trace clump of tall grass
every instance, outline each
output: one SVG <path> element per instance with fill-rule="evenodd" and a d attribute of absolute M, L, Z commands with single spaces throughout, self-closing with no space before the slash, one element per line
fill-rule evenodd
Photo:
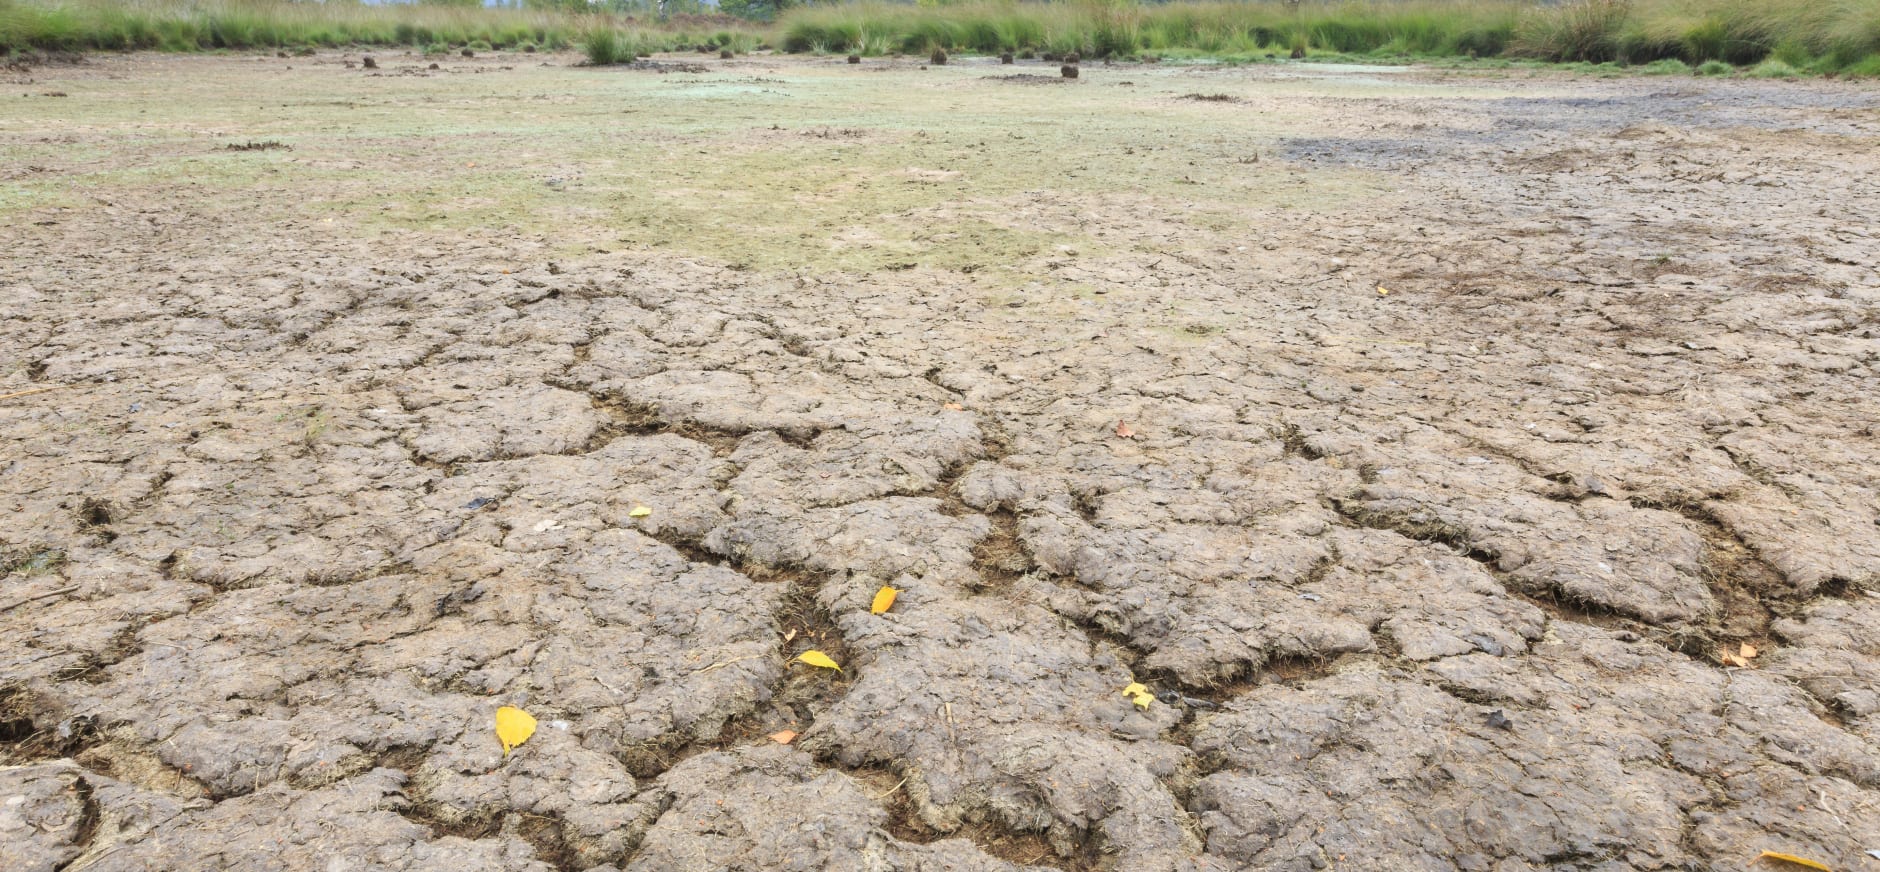
<path fill-rule="evenodd" d="M 1619 52 L 1619 34 L 1632 12 L 1631 0 L 1567 0 L 1562 3 L 1529 13 L 1523 21 L 1512 47 L 1515 53 L 1558 61 L 1578 61 L 1601 63 L 1617 59 Z"/>
<path fill-rule="evenodd" d="M 608 65 L 631 61 L 635 56 L 626 46 L 619 32 L 611 26 L 595 28 L 583 35 L 582 48 L 589 64 L 596 65 Z"/>

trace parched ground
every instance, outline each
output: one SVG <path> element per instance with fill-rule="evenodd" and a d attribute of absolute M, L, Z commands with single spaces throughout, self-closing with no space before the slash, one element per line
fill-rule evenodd
<path fill-rule="evenodd" d="M 1880 96 L 1867 84 L 1264 66 L 1244 70 L 1087 65 L 1073 84 L 1043 65 L 673 57 L 654 69 L 583 70 L 568 56 L 380 57 L 375 71 L 320 57 L 118 57 L 4 72 L 0 102 L 0 869 L 848 870 L 1635 870 L 1737 868 L 1770 849 L 1853 870 L 1880 863 Z M 505 759 L 491 717 L 505 703 L 539 718 L 536 736 Z M 840 674 L 790 661 L 812 647 L 842 663 Z M 867 609 L 883 584 L 903 590 L 887 615 Z M 1120 692 L 1135 680 L 1158 697 L 1142 711 Z"/>

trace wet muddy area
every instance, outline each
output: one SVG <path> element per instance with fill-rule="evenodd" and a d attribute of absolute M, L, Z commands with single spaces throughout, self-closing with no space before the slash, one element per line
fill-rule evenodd
<path fill-rule="evenodd" d="M 321 56 L 104 56 L 23 70 L 0 84 L 0 650 L 0 868 L 23 869 L 781 870 L 1736 869 L 1769 849 L 1851 870 L 1880 866 L 1880 636 L 1880 96 L 1864 84 L 1277 65 L 1236 68 L 1092 64 L 1059 88 L 1013 87 L 1056 66 L 760 57 L 599 71 L 566 56 Z M 502 704 L 529 710 L 539 730 L 506 756 L 491 720 Z"/>

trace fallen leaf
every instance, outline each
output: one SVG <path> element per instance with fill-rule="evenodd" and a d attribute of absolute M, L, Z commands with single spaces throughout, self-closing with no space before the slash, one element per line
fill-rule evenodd
<path fill-rule="evenodd" d="M 1779 861 L 1825 872 L 1833 872 L 1829 867 L 1821 863 L 1794 855 L 1764 850 L 1758 857 L 1758 861 L 1766 859 Z"/>
<path fill-rule="evenodd" d="M 891 608 L 897 596 L 900 591 L 890 586 L 883 585 L 874 596 L 871 606 L 871 613 L 877 615 L 883 614 Z"/>
<path fill-rule="evenodd" d="M 767 737 L 778 744 L 789 745 L 799 735 L 798 732 L 791 730 L 784 730 L 771 734 Z"/>
<path fill-rule="evenodd" d="M 1389 289 L 1388 289 L 1380 285 L 1377 288 L 1377 292 L 1379 296 L 1386 296 L 1390 293 Z"/>
<path fill-rule="evenodd" d="M 1756 658 L 1760 651 L 1754 646 L 1747 643 L 1740 643 L 1738 656 L 1746 660 Z"/>
<path fill-rule="evenodd" d="M 1126 422 L 1120 419 L 1115 429 L 1115 435 L 1121 438 L 1130 439 L 1135 438 L 1136 432 Z"/>
<path fill-rule="evenodd" d="M 1141 683 L 1131 683 L 1122 690 L 1123 695 L 1129 697 L 1134 705 L 1140 710 L 1147 711 L 1154 700 L 1153 694 Z"/>
<path fill-rule="evenodd" d="M 634 518 L 643 518 L 651 515 L 652 511 L 649 507 L 636 504 L 628 513 L 629 517 Z"/>
<path fill-rule="evenodd" d="M 793 628 L 787 631 L 782 639 L 786 643 L 794 639 L 797 634 L 797 630 Z"/>
<path fill-rule="evenodd" d="M 797 656 L 796 660 L 812 666 L 840 671 L 839 665 L 825 653 L 818 650 L 812 649 L 803 652 Z"/>
<path fill-rule="evenodd" d="M 963 405 L 958 403 L 949 402 L 943 404 L 943 409 L 954 411 L 961 411 L 964 409 Z"/>
<path fill-rule="evenodd" d="M 532 736 L 536 728 L 536 719 L 523 710 L 508 706 L 498 707 L 495 716 L 496 732 L 507 756 L 513 748 L 520 746 Z"/>
<path fill-rule="evenodd" d="M 1736 667 L 1747 667 L 1749 663 L 1744 659 L 1726 650 L 1719 652 L 1719 659 L 1724 665 Z"/>

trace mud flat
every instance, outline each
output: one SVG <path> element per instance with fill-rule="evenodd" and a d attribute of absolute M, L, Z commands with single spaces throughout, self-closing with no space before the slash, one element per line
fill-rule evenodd
<path fill-rule="evenodd" d="M 1074 82 L 1041 63 L 756 58 L 584 70 L 570 56 L 378 57 L 372 70 L 353 57 L 114 57 L 7 72 L 0 93 L 0 861 L 5 869 L 1276 869 L 1734 869 L 1768 849 L 1865 870 L 1880 841 L 1880 96 L 1861 84 L 1266 66 L 1240 69 L 1086 64 Z M 533 712 L 538 733 L 506 759 L 490 726 L 498 704 Z M 837 659 L 841 673 L 792 662 L 810 648 Z M 903 590 L 885 616 L 868 611 L 881 585 Z M 1120 692 L 1134 681 L 1158 696 L 1144 711 Z"/>

